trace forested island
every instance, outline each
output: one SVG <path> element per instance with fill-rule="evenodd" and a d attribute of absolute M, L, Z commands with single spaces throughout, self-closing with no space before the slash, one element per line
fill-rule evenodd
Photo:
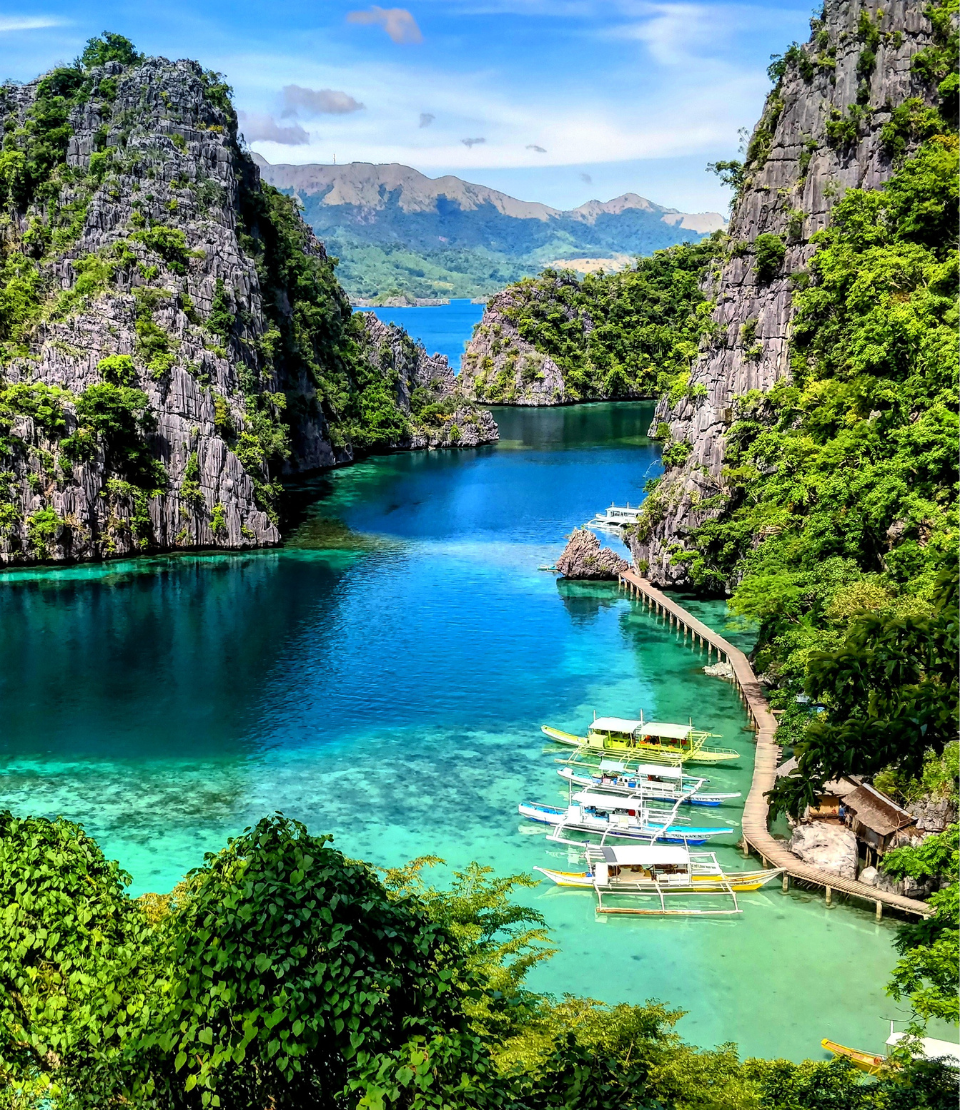
<path fill-rule="evenodd" d="M 491 415 L 462 398 L 445 359 L 431 358 L 402 331 L 352 311 L 325 250 L 303 222 L 292 199 L 266 184 L 238 140 L 236 113 L 222 77 L 189 62 L 144 57 L 119 36 L 93 42 L 74 65 L 55 69 L 33 83 L 0 87 L 5 132 L 0 190 L 4 211 L 3 287 L 0 296 L 0 419 L 6 463 L 0 484 L 0 563 L 88 560 L 139 552 L 200 547 L 251 548 L 279 542 L 281 478 L 386 450 L 474 445 L 497 438 Z"/>
<path fill-rule="evenodd" d="M 720 164 L 738 190 L 729 234 L 668 249 L 614 276 L 547 272 L 498 294 L 473 340 L 461 383 L 400 331 L 352 313 L 325 252 L 286 196 L 264 185 L 236 139 L 236 119 L 224 79 L 192 63 L 143 58 L 117 34 L 93 39 L 77 63 L 2 92 L 6 128 L 0 170 L 6 216 L 0 312 L 4 562 L 63 561 L 178 547 L 271 545 L 279 540 L 280 478 L 377 451 L 490 442 L 497 430 L 482 402 L 555 404 L 606 398 L 657 397 L 664 466 L 628 539 L 638 570 L 654 582 L 729 597 L 732 611 L 759 624 L 755 661 L 780 716 L 779 740 L 797 761 L 772 794 L 773 807 L 797 820 L 833 778 L 857 772 L 905 805 L 939 804 L 954 815 L 944 831 L 896 846 L 880 865 L 886 880 L 927 884 L 931 916 L 900 926 L 889 994 L 910 1006 L 918 1033 L 931 1018 L 957 1022 L 957 156 L 957 0 L 884 8 L 829 0 L 807 44 L 793 44 L 770 68 L 774 87 L 742 161 Z M 431 858 L 380 871 L 279 814 L 241 833 L 168 892 L 130 898 L 129 877 L 78 824 L 0 813 L 0 1078 L 3 1104 L 12 1107 L 253 1107 L 755 1110 L 938 1110 L 956 1105 L 955 1072 L 904 1052 L 873 1078 L 837 1061 L 742 1060 L 733 1044 L 696 1050 L 673 1032 L 682 1011 L 658 1002 L 615 1006 L 533 992 L 525 978 L 553 949 L 541 916 L 521 901 L 528 880 L 473 865 L 443 890 L 427 883 Z"/>

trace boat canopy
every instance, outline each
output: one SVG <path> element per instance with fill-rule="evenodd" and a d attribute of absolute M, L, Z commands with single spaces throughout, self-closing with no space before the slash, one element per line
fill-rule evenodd
<path fill-rule="evenodd" d="M 631 866 L 646 866 L 669 865 L 686 866 L 690 861 L 690 851 L 684 846 L 648 845 L 639 846 L 612 847 L 605 846 L 600 849 L 605 862 L 616 865 Z"/>
<path fill-rule="evenodd" d="M 637 810 L 643 808 L 643 800 L 639 797 L 633 797 L 619 796 L 586 790 L 573 795 L 573 800 L 582 806 L 598 808 L 605 811 L 616 810 Z"/>
<path fill-rule="evenodd" d="M 657 722 L 645 722 L 638 725 L 638 730 L 642 735 L 681 740 L 687 738 L 693 730 L 692 725 L 685 725 Z"/>
<path fill-rule="evenodd" d="M 680 780 L 683 774 L 682 769 L 663 765 L 637 765 L 628 769 L 624 763 L 607 760 L 601 760 L 599 768 L 601 772 L 607 771 L 617 773 L 625 773 L 631 777 L 653 776 L 660 779 Z"/>
<path fill-rule="evenodd" d="M 640 720 L 632 719 L 624 719 L 616 717 L 598 717 L 590 725 L 590 731 L 619 732 L 631 734 L 643 724 Z"/>
<path fill-rule="evenodd" d="M 636 719 L 625 719 L 617 717 L 598 717 L 590 725 L 590 731 L 599 732 L 611 732 L 632 734 L 637 733 L 643 736 L 649 736 L 669 739 L 682 740 L 687 738 L 693 731 L 692 726 L 659 722 L 646 722 Z"/>
<path fill-rule="evenodd" d="M 957 1043 L 926 1037 L 917 1039 L 914 1043 L 926 1059 L 946 1058 L 946 1062 L 952 1066 L 960 1066 L 960 1047 Z M 894 1032 L 886 1041 L 887 1046 L 894 1047 L 908 1035 L 903 1032 Z"/>

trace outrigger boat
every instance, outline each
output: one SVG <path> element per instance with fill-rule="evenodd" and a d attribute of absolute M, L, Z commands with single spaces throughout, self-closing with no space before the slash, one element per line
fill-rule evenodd
<path fill-rule="evenodd" d="M 622 529 L 628 525 L 636 523 L 642 510 L 638 507 L 631 507 L 628 502 L 624 508 L 613 503 L 602 513 L 597 513 L 594 518 L 585 525 L 586 528 L 611 532 L 619 534 Z"/>
<path fill-rule="evenodd" d="M 541 726 L 542 732 L 559 743 L 577 747 L 582 754 L 593 753 L 632 754 L 652 762 L 681 766 L 685 763 L 701 763 L 712 764 L 739 759 L 739 753 L 730 748 L 708 748 L 703 745 L 712 734 L 689 726 L 660 722 L 644 722 L 642 713 L 638 720 L 609 717 L 594 718 L 585 738 L 545 725 Z"/>
<path fill-rule="evenodd" d="M 899 1061 L 883 1054 L 867 1052 L 842 1045 L 827 1038 L 823 1038 L 820 1045 L 834 1056 L 846 1059 L 860 1070 L 875 1076 L 885 1069 L 894 1069 L 900 1066 Z M 914 1058 L 933 1060 L 941 1059 L 951 1067 L 960 1067 L 960 1044 L 927 1037 L 923 1038 L 911 1038 L 908 1042 L 909 1049 Z M 894 1023 L 891 1019 L 890 1035 L 885 1042 L 888 1049 L 895 1048 L 907 1037 L 907 1033 L 894 1031 Z"/>
<path fill-rule="evenodd" d="M 597 791 L 583 791 L 573 794 L 570 804 L 564 808 L 536 803 L 522 803 L 519 807 L 520 815 L 530 820 L 553 826 L 549 839 L 565 843 L 562 834 L 569 831 L 600 834 L 604 841 L 608 837 L 650 841 L 661 840 L 670 843 L 701 844 L 714 837 L 724 835 L 732 830 L 728 827 L 691 827 L 684 818 L 675 817 L 678 801 L 671 810 L 651 810 L 641 797 L 604 794 Z"/>
<path fill-rule="evenodd" d="M 598 898 L 597 912 L 609 913 L 687 915 L 732 914 L 742 912 L 736 898 L 737 892 L 755 891 L 779 874 L 782 869 L 768 869 L 726 874 L 713 853 L 691 853 L 686 846 L 629 845 L 592 847 L 586 850 L 587 871 L 578 873 L 558 871 L 541 867 L 534 868 L 559 886 L 593 888 Z M 724 895 L 732 899 L 732 908 L 707 909 L 697 908 L 667 908 L 666 898 L 680 895 Z M 603 896 L 624 895 L 657 899 L 660 907 L 625 908 L 604 906 Z"/>
<path fill-rule="evenodd" d="M 708 779 L 684 775 L 681 768 L 640 764 L 630 767 L 624 762 L 601 760 L 599 766 L 588 764 L 569 764 L 558 769 L 558 774 L 568 783 L 608 793 L 639 796 L 647 800 L 715 807 L 742 795 L 738 792 L 706 792 L 701 789 Z"/>

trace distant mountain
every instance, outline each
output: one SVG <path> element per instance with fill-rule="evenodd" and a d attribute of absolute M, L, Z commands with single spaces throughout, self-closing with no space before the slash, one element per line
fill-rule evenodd
<path fill-rule="evenodd" d="M 688 214 L 656 204 L 631 192 L 603 203 L 594 199 L 571 211 L 561 211 L 536 202 L 521 201 L 496 190 L 448 175 L 435 179 L 400 164 L 272 165 L 254 154 L 264 179 L 278 188 L 301 198 L 305 218 L 332 254 L 340 258 L 338 278 L 352 299 L 359 303 L 486 296 L 549 265 L 583 270 L 621 268 L 629 259 L 684 241 L 695 241 L 726 224 L 719 213 Z"/>

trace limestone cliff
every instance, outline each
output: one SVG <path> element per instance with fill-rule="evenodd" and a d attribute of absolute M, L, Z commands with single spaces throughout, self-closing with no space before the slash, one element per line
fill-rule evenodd
<path fill-rule="evenodd" d="M 582 279 L 570 270 L 545 269 L 538 277 L 513 284 L 490 300 L 463 357 L 460 382 L 463 393 L 484 402 L 539 406 L 614 399 L 621 400 L 655 397 L 672 386 L 677 375 L 687 370 L 701 334 L 709 327 L 709 305 L 698 287 L 704 267 L 717 256 L 723 237 L 718 234 L 695 244 L 675 245 L 613 273 L 588 274 Z"/>
<path fill-rule="evenodd" d="M 530 406 L 559 405 L 568 400 L 564 374 L 552 357 L 521 336 L 511 310 L 517 308 L 527 296 L 523 286 L 511 286 L 490 299 L 462 358 L 461 386 L 471 396 L 493 402 Z"/>
<path fill-rule="evenodd" d="M 0 88 L 6 139 L 0 161 L 2 272 L 0 319 L 0 563 L 77 559 L 192 546 L 244 547 L 278 543 L 279 475 L 348 462 L 358 454 L 394 448 L 467 445 L 497 438 L 491 417 L 459 399 L 450 367 L 372 317 L 352 313 L 323 248 L 299 217 L 295 202 L 260 183 L 259 171 L 238 143 L 236 118 L 223 80 L 193 62 L 131 56 L 121 61 L 63 67 L 30 84 Z"/>
<path fill-rule="evenodd" d="M 715 301 L 714 328 L 703 342 L 682 397 L 677 402 L 677 391 L 661 400 L 653 426 L 662 437 L 668 424 L 672 458 L 639 536 L 632 543 L 633 554 L 657 584 L 681 584 L 685 578 L 684 566 L 671 563 L 670 549 L 683 549 L 686 537 L 709 517 L 699 504 L 723 490 L 724 435 L 735 418 L 737 398 L 753 389 L 766 390 L 787 373 L 793 285 L 814 254 L 811 237 L 828 223 L 832 206 L 847 188 L 877 188 L 893 173 L 895 155 L 908 153 L 920 139 L 908 130 L 894 134 L 889 126 L 895 109 L 911 97 L 933 105 L 938 91 L 912 59 L 932 42 L 932 26 L 921 4 L 907 0 L 826 0 L 822 19 L 812 21 L 810 42 L 792 47 L 782 60 L 777 81 L 751 138 L 730 225 L 728 251 L 722 266 L 710 276 L 705 291 Z"/>

